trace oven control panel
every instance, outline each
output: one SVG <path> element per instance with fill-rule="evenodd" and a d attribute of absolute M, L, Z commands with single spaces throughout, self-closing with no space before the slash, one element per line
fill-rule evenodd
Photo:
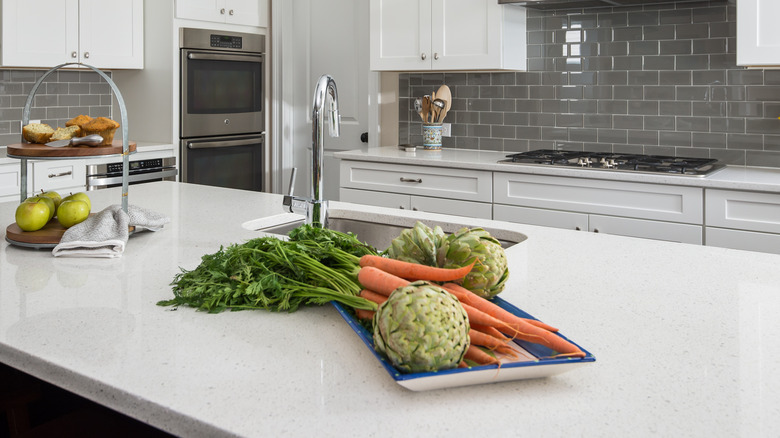
<path fill-rule="evenodd" d="M 149 159 L 145 160 L 129 161 L 129 171 L 139 171 L 151 169 L 158 169 L 163 167 L 163 159 Z M 123 163 L 121 162 L 116 163 L 109 163 L 105 166 L 107 166 L 106 173 L 122 173 Z"/>
<path fill-rule="evenodd" d="M 242 37 L 238 36 L 231 36 L 225 35 L 211 34 L 210 39 L 210 47 L 221 48 L 241 49 L 243 44 Z"/>

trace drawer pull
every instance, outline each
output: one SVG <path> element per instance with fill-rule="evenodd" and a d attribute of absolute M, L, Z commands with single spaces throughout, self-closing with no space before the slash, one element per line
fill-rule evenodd
<path fill-rule="evenodd" d="M 67 172 L 63 172 L 55 174 L 48 174 L 48 178 L 53 178 L 65 176 L 70 175 L 72 175 L 72 171 L 65 171 Z"/>
<path fill-rule="evenodd" d="M 400 181 L 403 182 L 418 183 L 422 183 L 422 179 L 420 178 L 415 179 L 411 178 L 400 177 Z"/>
<path fill-rule="evenodd" d="M 576 226 L 575 229 L 577 231 L 581 231 L 581 228 L 578 226 Z"/>

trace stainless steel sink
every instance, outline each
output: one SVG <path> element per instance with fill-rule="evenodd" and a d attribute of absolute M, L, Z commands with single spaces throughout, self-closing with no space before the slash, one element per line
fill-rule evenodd
<path fill-rule="evenodd" d="M 377 221 L 370 221 L 358 212 L 354 212 L 347 210 L 331 210 L 328 222 L 328 228 L 343 232 L 351 232 L 356 235 L 358 239 L 375 247 L 380 250 L 388 248 L 392 240 L 404 230 L 413 226 L 417 219 L 404 217 L 378 214 L 371 214 L 370 219 Z M 503 247 L 507 248 L 526 240 L 527 236 L 521 233 L 502 229 L 483 227 L 501 242 Z M 301 225 L 302 221 L 288 223 L 257 229 L 262 232 L 271 234 L 286 235 L 293 229 Z M 447 234 L 452 233 L 463 227 L 474 227 L 466 223 L 448 222 L 438 222 L 434 223 L 428 222 L 428 226 L 439 225 Z M 252 229 L 251 223 L 246 223 L 245 228 Z"/>

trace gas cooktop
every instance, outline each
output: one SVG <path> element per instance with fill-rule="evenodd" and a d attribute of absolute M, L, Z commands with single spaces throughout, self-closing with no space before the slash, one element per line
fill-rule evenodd
<path fill-rule="evenodd" d="M 507 155 L 507 159 L 500 160 L 499 163 L 592 169 L 597 170 L 634 172 L 702 177 L 710 174 L 726 166 L 718 163 L 718 159 L 650 155 L 613 153 L 607 152 L 567 151 L 541 149 L 522 153 Z"/>

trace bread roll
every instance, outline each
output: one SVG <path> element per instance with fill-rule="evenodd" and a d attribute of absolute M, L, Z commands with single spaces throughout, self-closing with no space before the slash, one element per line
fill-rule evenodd
<path fill-rule="evenodd" d="M 31 143 L 41 143 L 39 144 L 47 143 L 55 131 L 49 124 L 33 123 L 23 126 L 23 138 Z"/>

